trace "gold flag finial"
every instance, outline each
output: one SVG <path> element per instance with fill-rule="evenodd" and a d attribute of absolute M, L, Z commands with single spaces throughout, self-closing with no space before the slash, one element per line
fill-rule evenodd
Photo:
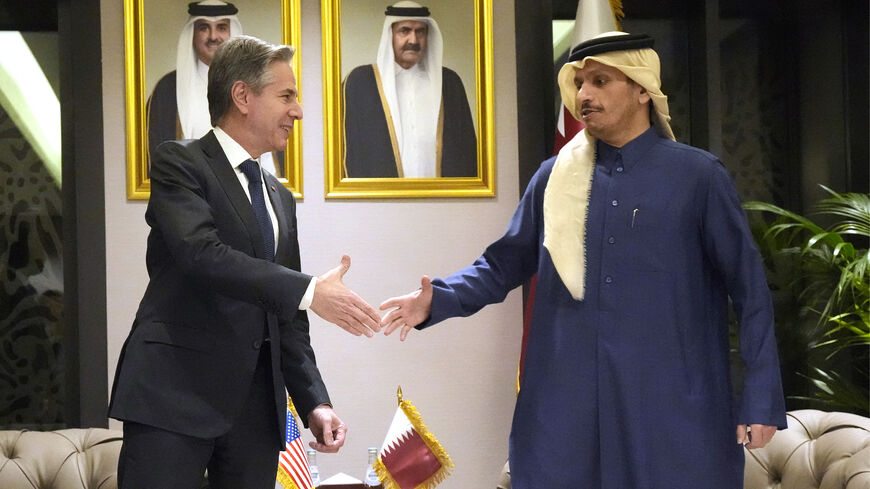
<path fill-rule="evenodd" d="M 397 389 L 397 394 L 398 402 L 401 406 L 401 404 L 403 400 L 403 396 L 401 386 L 398 386 Z"/>

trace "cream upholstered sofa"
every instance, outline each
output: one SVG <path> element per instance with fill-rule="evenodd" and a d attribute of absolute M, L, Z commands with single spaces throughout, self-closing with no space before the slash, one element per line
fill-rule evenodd
<path fill-rule="evenodd" d="M 53 430 L 49 431 L 36 431 L 18 430 L 0 431 L 0 489 L 117 489 L 117 466 L 122 440 L 122 431 L 99 428 Z M 209 489 L 207 473 L 203 479 L 200 489 Z"/>
<path fill-rule="evenodd" d="M 761 449 L 746 450 L 746 463 L 744 473 L 744 489 L 870 489 L 870 419 L 852 414 L 811 410 L 798 410 L 787 413 L 788 429 L 777 433 L 768 445 Z"/>
<path fill-rule="evenodd" d="M 761 449 L 745 450 L 744 489 L 870 489 L 870 419 L 852 414 L 811 410 L 799 410 L 787 413 L 788 429 L 777 433 L 769 444 Z M 497 489 L 510 489 L 510 471 L 506 463 L 498 480 Z"/>
<path fill-rule="evenodd" d="M 0 431 L 0 489 L 117 489 L 116 471 L 122 436 L 120 431 L 97 428 L 82 429 L 67 429 L 55 431 Z"/>

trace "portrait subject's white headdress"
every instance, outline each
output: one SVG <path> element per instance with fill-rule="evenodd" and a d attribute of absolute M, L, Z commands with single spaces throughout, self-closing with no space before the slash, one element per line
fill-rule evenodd
<path fill-rule="evenodd" d="M 429 81 L 427 90 L 422 93 L 417 93 L 415 101 L 420 113 L 424 115 L 426 123 L 422 130 L 432 131 L 431 140 L 436 140 L 441 101 L 442 77 L 443 39 L 436 21 L 430 17 L 429 9 L 413 1 L 403 0 L 386 8 L 385 19 L 377 56 L 377 67 L 381 80 L 383 91 L 391 112 L 396 138 L 400 145 L 403 140 L 403 124 L 399 109 L 399 99 L 395 83 L 397 71 L 402 68 L 395 62 L 392 27 L 394 23 L 408 20 L 423 22 L 428 25 L 427 44 L 423 57 L 418 65 L 425 73 Z"/>
<path fill-rule="evenodd" d="M 189 139 L 203 137 L 211 128 L 207 97 L 207 67 L 202 66 L 193 47 L 194 23 L 201 19 L 214 22 L 228 18 L 230 25 L 230 35 L 234 37 L 242 34 L 242 27 L 236 15 L 238 10 L 233 4 L 217 0 L 201 0 L 203 1 L 190 3 L 188 7 L 189 19 L 180 33 L 177 49 L 176 76 L 176 99 L 180 124 L 182 132 L 182 138 Z"/>

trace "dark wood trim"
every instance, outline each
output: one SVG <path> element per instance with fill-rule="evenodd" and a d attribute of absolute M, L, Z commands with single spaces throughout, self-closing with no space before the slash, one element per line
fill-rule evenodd
<path fill-rule="evenodd" d="M 58 7 L 56 0 L 30 0 L 26 1 L 0 0 L 0 31 L 54 32 L 58 31 Z"/>
<path fill-rule="evenodd" d="M 850 192 L 866 193 L 870 192 L 870 151 L 868 147 L 870 128 L 868 124 L 868 108 L 870 104 L 867 88 L 870 84 L 867 61 L 870 57 L 867 38 L 870 7 L 867 2 L 848 3 L 848 8 L 842 9 L 844 88 L 844 102 L 846 125 L 846 190 Z"/>
<path fill-rule="evenodd" d="M 61 84 L 62 149 L 65 287 L 65 303 L 64 307 L 66 367 L 66 424 L 70 427 L 107 427 L 107 367 L 106 266 L 103 125 L 100 0 L 58 0 L 58 20 Z"/>
<path fill-rule="evenodd" d="M 535 0 L 515 0 L 516 65 L 517 81 L 517 137 L 519 168 L 519 181 L 520 193 L 524 192 L 529 181 L 543 160 L 552 155 L 555 132 L 555 81 L 553 71 L 552 16 L 549 2 L 542 2 Z"/>

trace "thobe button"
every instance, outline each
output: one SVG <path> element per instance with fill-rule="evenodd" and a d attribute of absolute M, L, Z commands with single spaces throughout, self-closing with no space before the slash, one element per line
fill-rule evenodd
<path fill-rule="evenodd" d="M 618 206 L 618 200 L 614 200 L 616 199 L 612 200 L 611 205 L 615 207 Z"/>
<path fill-rule="evenodd" d="M 612 277 L 610 276 L 606 276 L 605 278 L 605 282 L 608 284 L 612 283 L 613 281 Z"/>
<path fill-rule="evenodd" d="M 611 236 L 608 239 L 608 243 L 613 244 L 615 243 L 615 237 Z"/>
<path fill-rule="evenodd" d="M 252 344 L 253 349 L 260 349 L 262 345 L 262 341 L 260 340 L 254 340 Z"/>
<path fill-rule="evenodd" d="M 616 171 L 621 173 L 622 171 L 623 173 L 624 168 L 621 166 L 620 166 L 616 168 Z"/>

